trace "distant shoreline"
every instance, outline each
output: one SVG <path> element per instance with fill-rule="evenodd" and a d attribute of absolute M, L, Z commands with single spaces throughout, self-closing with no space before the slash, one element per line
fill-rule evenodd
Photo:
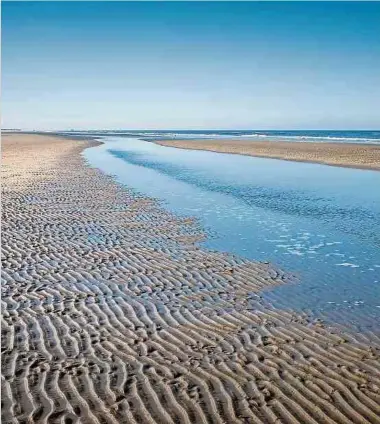
<path fill-rule="evenodd" d="M 221 153 L 237 154 L 251 156 L 292 161 L 324 164 L 332 166 L 345 167 L 380 171 L 380 146 L 376 145 L 368 145 L 353 143 L 327 143 L 303 142 L 262 141 L 207 139 L 201 139 L 179 140 L 154 140 L 154 143 L 164 146 L 186 149 L 211 151 Z"/>

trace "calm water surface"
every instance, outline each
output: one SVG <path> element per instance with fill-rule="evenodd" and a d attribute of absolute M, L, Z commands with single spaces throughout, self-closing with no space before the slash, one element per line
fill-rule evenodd
<path fill-rule="evenodd" d="M 300 284 L 290 284 L 265 291 L 263 296 L 276 306 L 306 311 L 329 320 L 362 329 L 376 329 L 380 320 L 380 172 L 333 167 L 322 165 L 168 148 L 135 138 L 103 137 L 104 145 L 86 150 L 84 154 L 90 163 L 106 173 L 116 176 L 117 180 L 145 195 L 163 200 L 167 208 L 178 214 L 197 217 L 211 235 L 204 244 L 209 248 L 233 253 L 247 258 L 268 261 L 299 276 Z"/>

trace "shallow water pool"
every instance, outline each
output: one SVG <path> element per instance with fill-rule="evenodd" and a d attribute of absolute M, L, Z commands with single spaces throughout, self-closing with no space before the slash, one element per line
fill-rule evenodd
<path fill-rule="evenodd" d="M 103 137 L 105 144 L 86 150 L 84 154 L 90 164 L 115 177 L 119 181 L 143 194 L 163 200 L 166 208 L 178 214 L 197 217 L 211 235 L 204 244 L 208 248 L 234 253 L 251 259 L 269 261 L 282 268 L 298 275 L 300 282 L 268 290 L 262 295 L 276 306 L 305 311 L 332 321 L 360 329 L 375 329 L 380 319 L 380 172 L 333 167 L 322 165 L 171 148 L 134 138 Z"/>

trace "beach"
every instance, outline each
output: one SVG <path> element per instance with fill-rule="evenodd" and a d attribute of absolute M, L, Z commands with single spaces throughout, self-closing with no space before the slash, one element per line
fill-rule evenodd
<path fill-rule="evenodd" d="M 294 423 L 380 423 L 380 339 L 378 334 L 345 331 L 304 314 L 273 308 L 259 295 L 264 288 L 295 283 L 292 275 L 265 262 L 257 262 L 202 248 L 197 244 L 207 236 L 192 217 L 179 217 L 167 211 L 155 200 L 140 195 L 86 164 L 82 151 L 100 143 L 92 140 L 73 140 L 45 135 L 14 134 L 3 136 L 2 194 L 2 419 L 4 423 Z M 178 147 L 327 163 L 331 165 L 380 168 L 379 146 L 346 145 L 307 143 L 276 143 L 176 140 L 157 143 Z"/>
<path fill-rule="evenodd" d="M 320 163 L 328 165 L 366 169 L 380 170 L 380 145 L 348 143 L 289 142 L 277 141 L 264 141 L 216 139 L 196 139 L 186 140 L 177 139 L 175 140 L 156 140 L 155 143 L 165 146 L 187 149 L 202 150 L 224 153 L 236 154 L 284 160 L 306 162 Z"/>

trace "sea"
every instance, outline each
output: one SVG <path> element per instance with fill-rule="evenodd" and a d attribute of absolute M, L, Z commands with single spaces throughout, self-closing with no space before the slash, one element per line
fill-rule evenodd
<path fill-rule="evenodd" d="M 102 136 L 106 135 L 110 135 L 126 137 L 134 137 L 148 139 L 238 139 L 261 140 L 299 142 L 330 142 L 380 144 L 380 130 L 173 130 L 169 129 L 165 130 L 127 130 L 123 129 L 117 130 L 96 130 L 86 130 L 80 131 L 76 130 L 64 131 L 60 132 L 73 135 L 89 134 Z"/>
<path fill-rule="evenodd" d="M 93 136 L 105 144 L 85 150 L 84 155 L 87 161 L 137 193 L 158 199 L 163 207 L 179 215 L 195 217 L 208 234 L 207 240 L 201 244 L 206 248 L 226 252 L 257 261 L 269 261 L 276 267 L 292 274 L 295 282 L 264 290 L 260 295 L 275 307 L 295 310 L 356 331 L 378 331 L 380 319 L 380 172 L 323 165 L 164 147 L 151 142 L 157 139 L 182 138 L 227 138 L 297 142 L 302 141 L 380 144 L 380 131 L 187 131 L 163 131 L 94 130 L 90 131 L 65 131 L 60 134 L 81 137 Z"/>

